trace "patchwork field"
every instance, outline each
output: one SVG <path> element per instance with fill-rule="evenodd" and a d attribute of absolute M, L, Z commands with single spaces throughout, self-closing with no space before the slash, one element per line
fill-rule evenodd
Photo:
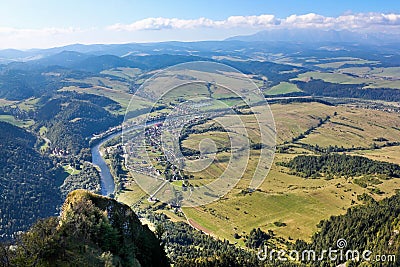
<path fill-rule="evenodd" d="M 118 68 L 107 70 L 102 71 L 101 74 L 111 75 L 113 76 L 120 77 L 126 79 L 133 79 L 137 77 L 138 75 L 142 73 L 143 72 L 139 69 L 137 68 L 119 67 L 121 68 Z"/>
<path fill-rule="evenodd" d="M 312 133 L 300 141 L 303 143 L 315 145 L 318 144 L 319 146 L 326 147 L 330 145 L 348 148 L 355 147 L 360 147 L 367 148 L 373 146 L 373 144 L 381 145 L 386 142 L 396 142 L 400 141 L 400 116 L 396 113 L 392 113 L 374 110 L 340 107 L 335 108 L 336 114 L 328 122 L 312 132 Z"/>
<path fill-rule="evenodd" d="M 295 239 L 300 238 L 308 240 L 317 229 L 316 225 L 323 219 L 327 219 L 332 215 L 343 214 L 351 206 L 363 203 L 357 200 L 357 196 L 365 193 L 369 193 L 369 189 L 363 188 L 344 178 L 328 180 L 320 179 L 306 179 L 291 175 L 281 167 L 274 165 L 259 190 L 251 193 L 246 193 L 248 181 L 245 176 L 234 190 L 228 194 L 220 201 L 199 208 L 183 208 L 186 216 L 195 221 L 217 236 L 236 242 L 242 242 L 233 237 L 234 232 L 240 235 L 248 234 L 251 229 L 259 227 L 264 230 L 271 229 L 280 236 Z M 374 198 L 379 199 L 392 195 L 400 183 L 398 179 L 393 179 L 376 186 L 385 193 L 381 195 L 373 195 Z M 276 154 L 275 162 L 296 156 L 294 155 Z M 278 227 L 273 223 L 280 222 L 287 224 L 283 227 Z"/>
<path fill-rule="evenodd" d="M 332 62 L 319 64 L 315 65 L 321 68 L 339 68 L 346 64 L 357 65 L 361 65 L 370 64 L 372 65 L 380 62 L 376 61 L 370 61 L 357 58 L 342 58 L 343 61 Z M 319 61 L 322 62 L 322 61 L 323 60 Z M 336 58 L 339 59 L 341 58 Z"/>
<path fill-rule="evenodd" d="M 291 139 L 298 136 L 309 128 L 318 125 L 319 119 L 323 119 L 327 116 L 332 116 L 337 108 L 318 103 L 293 103 L 291 104 L 275 104 L 271 105 L 271 109 L 273 114 L 277 132 L 277 144 L 282 144 L 280 143 L 291 141 Z"/>
<path fill-rule="evenodd" d="M 245 174 L 234 189 L 217 202 L 195 208 L 182 208 L 186 218 L 205 231 L 217 236 L 243 245 L 243 238 L 235 239 L 235 233 L 242 237 L 249 233 L 254 228 L 259 227 L 264 230 L 273 230 L 277 235 L 290 239 L 302 238 L 308 240 L 315 231 L 320 220 L 329 218 L 330 216 L 345 213 L 347 208 L 363 203 L 358 197 L 365 193 L 378 200 L 393 194 L 400 185 L 400 179 L 381 180 L 383 183 L 362 187 L 353 181 L 357 178 L 311 179 L 302 178 L 292 174 L 288 168 L 280 166 L 278 162 L 286 162 L 298 155 L 315 153 L 300 147 L 301 143 L 316 145 L 322 147 L 333 145 L 349 148 L 356 147 L 369 148 L 373 142 L 379 146 L 389 142 L 400 142 L 400 117 L 398 113 L 342 106 L 330 106 L 315 102 L 309 103 L 271 104 L 271 108 L 276 125 L 278 146 L 289 146 L 285 152 L 275 154 L 275 158 L 270 171 L 261 186 L 255 191 L 247 190 L 259 158 L 259 150 L 252 150 Z M 194 180 L 189 180 L 192 185 L 203 185 L 210 182 L 222 172 L 230 155 L 230 152 L 219 152 L 215 162 L 205 170 L 194 174 Z M 348 154 L 359 155 L 381 161 L 400 163 L 400 151 L 398 146 L 353 151 Z M 191 135 L 183 142 L 183 146 L 197 150 L 201 141 L 206 138 L 214 140 L 219 148 L 228 146 L 226 132 L 205 131 Z M 133 184 L 118 196 L 118 200 L 131 204 L 138 199 L 131 192 L 138 193 Z M 256 122 L 254 116 L 240 116 L 248 126 Z M 205 129 L 212 125 L 208 122 L 193 128 L 198 130 Z M 249 131 L 251 139 L 258 140 L 257 131 Z M 165 209 L 166 216 L 177 217 L 170 209 Z M 305 135 L 310 128 L 314 129 Z M 230 125 L 227 121 L 225 127 Z M 144 201 L 145 205 L 151 204 Z M 293 144 L 292 139 L 297 140 Z"/>
<path fill-rule="evenodd" d="M 342 84 L 364 84 L 363 88 L 385 88 L 400 89 L 400 78 L 398 77 L 397 68 L 381 68 L 381 70 L 376 72 L 370 71 L 364 71 L 368 68 L 363 68 L 353 68 L 349 69 L 345 68 L 337 71 L 328 72 L 312 71 L 304 73 L 299 74 L 297 78 L 291 80 L 296 80 L 307 81 L 311 79 L 320 79 L 326 82 Z"/>

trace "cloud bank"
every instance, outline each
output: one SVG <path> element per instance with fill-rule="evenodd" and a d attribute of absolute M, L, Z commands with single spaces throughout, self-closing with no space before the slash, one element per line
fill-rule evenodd
<path fill-rule="evenodd" d="M 346 14 L 335 17 L 325 16 L 313 13 L 298 15 L 293 15 L 283 18 L 268 14 L 253 16 L 231 16 L 222 20 L 215 20 L 203 17 L 194 19 L 164 18 L 163 17 L 142 19 L 129 24 L 118 24 L 95 28 L 84 28 L 68 27 L 62 28 L 52 27 L 36 29 L 4 27 L 0 24 L 0 48 L 14 48 L 51 47 L 65 45 L 73 43 L 82 43 L 86 44 L 99 43 L 157 42 L 174 40 L 179 41 L 219 40 L 238 35 L 244 35 L 253 34 L 261 30 L 276 29 L 322 29 L 347 30 L 365 33 L 372 32 L 389 33 L 400 35 L 400 14 L 392 13 L 368 13 Z"/>
<path fill-rule="evenodd" d="M 185 19 L 169 18 L 164 18 L 160 17 L 156 18 L 148 18 L 134 22 L 131 24 L 117 24 L 107 27 L 107 29 L 112 30 L 124 30 L 128 31 L 145 30 L 177 29 L 191 29 L 203 27 L 212 28 L 224 28 L 247 27 L 266 27 L 278 23 L 278 20 L 276 20 L 274 15 L 261 15 L 259 16 L 231 16 L 224 20 L 213 20 L 202 17 L 203 18 L 184 20 Z"/>
<path fill-rule="evenodd" d="M 328 17 L 312 13 L 301 15 L 294 15 L 284 18 L 277 18 L 273 15 L 266 14 L 257 16 L 231 16 L 224 20 L 214 20 L 206 18 L 190 19 L 166 18 L 161 17 L 155 18 L 148 18 L 134 22 L 130 24 L 115 24 L 107 27 L 107 30 L 126 31 L 158 30 L 169 29 L 185 29 L 208 28 L 226 29 L 231 28 L 255 28 L 263 29 L 286 28 L 305 28 L 340 29 L 370 29 L 386 27 L 395 28 L 400 28 L 400 14 L 391 13 L 387 14 L 379 13 L 369 13 L 347 14 L 336 17 Z"/>

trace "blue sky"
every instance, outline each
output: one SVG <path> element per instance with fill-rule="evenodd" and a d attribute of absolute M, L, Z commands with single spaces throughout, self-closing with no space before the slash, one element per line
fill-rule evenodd
<path fill-rule="evenodd" d="M 262 30 L 282 27 L 286 28 L 297 27 L 311 27 L 358 30 L 382 30 L 390 32 L 397 31 L 400 24 L 400 0 L 337 0 L 333 1 L 327 0 L 274 0 L 232 1 L 220 0 L 206 1 L 162 0 L 158 1 L 114 0 L 79 0 L 62 1 L 46 0 L 13 0 L 0 2 L 0 48 L 12 47 L 17 48 L 44 47 L 74 43 L 111 43 L 179 40 L 185 41 L 198 40 L 221 39 L 234 35 L 249 34 Z"/>

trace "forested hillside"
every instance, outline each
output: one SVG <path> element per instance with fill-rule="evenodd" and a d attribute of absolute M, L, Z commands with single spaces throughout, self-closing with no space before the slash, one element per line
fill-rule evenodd
<path fill-rule="evenodd" d="M 357 98 L 375 100 L 393 101 L 400 102 L 400 90 L 396 89 L 384 88 L 363 88 L 364 84 L 341 84 L 326 82 L 322 80 L 317 79 L 313 79 L 307 82 L 298 81 L 296 82 L 297 86 L 305 92 L 311 95 L 316 96 L 336 97 L 353 98 Z"/>
<path fill-rule="evenodd" d="M 336 247 L 337 240 L 341 239 L 345 239 L 347 243 L 346 249 L 356 249 L 359 251 L 369 250 L 373 253 L 369 257 L 374 260 L 376 255 L 396 255 L 396 261 L 381 263 L 372 261 L 372 266 L 400 266 L 400 260 L 398 254 L 400 247 L 400 238 L 399 231 L 400 223 L 399 219 L 400 209 L 400 193 L 379 202 L 371 201 L 366 205 L 350 208 L 345 215 L 337 216 L 332 216 L 330 219 L 322 221 L 319 225 L 319 230 L 312 238 L 312 242 L 308 244 L 302 241 L 297 241 L 295 247 L 299 251 L 306 249 L 314 249 L 317 251 L 331 247 Z M 327 264 L 323 266 L 335 266 L 341 261 L 337 260 Z M 357 262 L 351 262 L 351 266 L 359 266 Z M 315 266 L 321 266 L 320 263 L 315 263 Z"/>
<path fill-rule="evenodd" d="M 38 218 L 47 217 L 58 213 L 58 209 L 62 202 L 61 198 L 74 189 L 83 188 L 96 192 L 100 192 L 100 179 L 98 171 L 86 161 L 91 161 L 89 145 L 89 140 L 92 134 L 104 131 L 120 122 L 121 118 L 110 113 L 107 109 L 119 108 L 119 104 L 111 99 L 101 96 L 71 92 L 53 93 L 49 91 L 35 102 L 35 110 L 24 110 L 17 107 L 11 107 L 9 111 L 18 111 L 18 116 L 35 120 L 35 124 L 28 131 L 4 122 L 0 122 L 0 174 L 1 180 L 0 195 L 1 199 L 0 208 L 0 238 L 5 240 L 13 238 L 15 232 L 27 230 Z M 61 166 L 76 171 L 68 174 Z"/>
<path fill-rule="evenodd" d="M 319 156 L 309 156 L 303 155 L 297 156 L 288 162 L 279 164 L 290 168 L 295 171 L 296 174 L 303 177 L 320 177 L 323 175 L 326 177 L 339 177 L 343 176 L 348 177 L 354 177 L 371 174 L 380 175 L 387 178 L 395 177 L 400 178 L 400 166 L 394 163 L 382 162 L 369 159 L 365 157 L 340 154 L 326 154 Z"/>
<path fill-rule="evenodd" d="M 0 239 L 7 239 L 11 238 L 14 232 L 27 230 L 37 219 L 55 215 L 57 212 L 57 208 L 62 202 L 58 188 L 61 183 L 63 178 L 61 170 L 56 168 L 51 159 L 42 155 L 32 148 L 37 140 L 33 135 L 22 129 L 7 123 L 0 122 L 0 177 L 1 181 L 0 194 Z"/>
<path fill-rule="evenodd" d="M 51 140 L 51 149 L 63 150 L 64 153 L 76 155 L 84 148 L 89 148 L 89 139 L 93 134 L 102 132 L 106 130 L 110 127 L 118 125 L 122 121 L 122 117 L 113 115 L 104 108 L 118 108 L 119 104 L 105 97 L 88 94 L 80 94 L 71 92 L 65 93 L 56 95 L 49 99 L 45 97 L 40 100 L 44 104 L 38 109 L 37 116 L 38 122 L 36 127 L 43 126 L 47 128 L 47 137 Z"/>

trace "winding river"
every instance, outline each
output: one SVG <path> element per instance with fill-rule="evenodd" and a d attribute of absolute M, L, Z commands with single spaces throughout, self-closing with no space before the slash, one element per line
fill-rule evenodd
<path fill-rule="evenodd" d="M 95 145 L 91 147 L 92 163 L 100 168 L 101 186 L 101 194 L 104 196 L 113 196 L 115 190 L 115 186 L 114 179 L 107 164 L 104 159 L 100 152 L 100 148 L 104 143 L 113 138 L 117 136 L 122 134 L 122 131 L 119 131 L 107 136 L 100 140 Z M 160 122 L 164 120 L 159 119 L 157 120 L 149 121 L 144 125 L 138 125 L 128 128 L 129 130 L 134 129 L 139 129 L 151 125 L 152 125 Z"/>
<path fill-rule="evenodd" d="M 105 137 L 93 146 L 91 148 L 92 159 L 92 163 L 100 168 L 101 184 L 101 194 L 105 196 L 110 196 L 114 194 L 115 186 L 114 179 L 107 164 L 102 156 L 100 152 L 100 148 L 104 143 L 113 138 L 117 136 L 123 134 L 121 133 L 123 132 L 119 131 L 117 132 Z"/>

